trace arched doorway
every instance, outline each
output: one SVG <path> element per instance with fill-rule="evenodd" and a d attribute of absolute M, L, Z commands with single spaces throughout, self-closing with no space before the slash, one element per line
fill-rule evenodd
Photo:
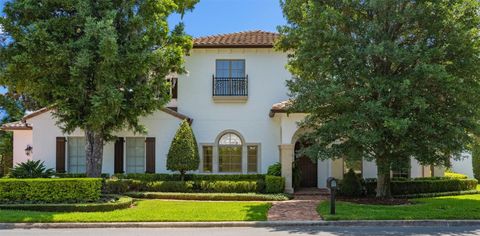
<path fill-rule="evenodd" d="M 298 187 L 303 188 L 313 188 L 318 186 L 318 172 L 317 161 L 313 161 L 309 156 L 299 154 L 299 150 L 300 150 L 308 144 L 300 141 L 296 141 L 294 151 L 295 149 L 295 165 L 299 172 L 299 178 L 300 178 Z"/>

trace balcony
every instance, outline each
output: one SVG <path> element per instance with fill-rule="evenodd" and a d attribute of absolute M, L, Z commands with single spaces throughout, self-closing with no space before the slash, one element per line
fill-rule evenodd
<path fill-rule="evenodd" d="M 228 77 L 230 78 L 222 77 L 218 77 L 212 76 L 212 92 L 213 100 L 217 102 L 245 102 L 248 98 L 248 75 L 245 77 Z"/>

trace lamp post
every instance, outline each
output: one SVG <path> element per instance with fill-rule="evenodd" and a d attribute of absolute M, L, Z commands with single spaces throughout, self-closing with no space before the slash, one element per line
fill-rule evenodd
<path fill-rule="evenodd" d="M 335 197 L 337 186 L 337 181 L 335 178 L 331 177 L 330 176 L 327 180 L 327 186 L 330 190 L 330 213 L 331 215 L 335 215 L 336 214 L 335 201 Z"/>

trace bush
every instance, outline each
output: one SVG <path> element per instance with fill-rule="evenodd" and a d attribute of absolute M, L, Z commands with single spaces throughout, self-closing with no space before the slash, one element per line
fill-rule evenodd
<path fill-rule="evenodd" d="M 285 188 L 285 181 L 283 177 L 267 175 L 265 179 L 265 192 L 268 193 L 283 193 Z"/>
<path fill-rule="evenodd" d="M 94 202 L 100 199 L 102 183 L 102 179 L 98 178 L 60 179 L 10 179 L 0 179 L 0 203 L 69 203 Z"/>
<path fill-rule="evenodd" d="M 180 171 L 181 179 L 183 182 L 185 173 L 192 170 L 197 170 L 200 162 L 197 143 L 190 125 L 187 120 L 183 120 L 181 124 L 172 141 L 167 157 L 167 169 L 173 171 Z"/>
<path fill-rule="evenodd" d="M 193 190 L 193 182 L 191 181 L 157 181 L 155 182 L 151 182 L 147 184 L 147 191 L 158 192 L 192 192 Z"/>
<path fill-rule="evenodd" d="M 195 183 L 195 190 L 198 192 L 221 193 L 252 193 L 259 192 L 258 182 L 254 181 L 200 181 Z"/>
<path fill-rule="evenodd" d="M 183 177 L 185 181 L 258 181 L 266 179 L 264 174 L 235 174 L 229 175 L 207 174 L 187 174 Z M 147 174 L 142 173 L 142 174 L 137 173 L 135 174 L 116 174 L 111 177 L 121 179 L 128 179 L 139 180 L 148 182 L 159 181 L 180 181 L 182 177 L 178 174 L 162 174 L 158 173 L 154 174 L 145 173 Z"/>
<path fill-rule="evenodd" d="M 47 169 L 43 161 L 37 160 L 38 161 L 28 160 L 24 162 L 18 164 L 13 168 L 12 169 L 9 175 L 9 177 L 16 178 L 48 178 L 54 175 L 55 171 L 52 169 Z"/>
<path fill-rule="evenodd" d="M 340 190 L 339 194 L 344 196 L 353 197 L 358 197 L 362 195 L 362 187 L 361 182 L 359 178 L 355 173 L 353 169 L 350 169 L 341 181 L 340 184 Z"/>
<path fill-rule="evenodd" d="M 281 176 L 281 164 L 282 163 L 278 162 L 274 164 L 269 166 L 268 168 L 267 175 L 276 176 Z"/>
<path fill-rule="evenodd" d="M 84 173 L 57 173 L 56 172 L 55 177 L 64 178 L 87 178 L 87 175 Z M 109 178 L 110 176 L 110 174 L 106 173 L 102 173 L 101 176 L 101 178 Z"/>
<path fill-rule="evenodd" d="M 85 203 L 63 204 L 8 204 L 0 205 L 0 209 L 23 210 L 37 211 L 60 212 L 103 212 L 129 208 L 133 203 L 133 199 L 130 197 L 118 197 L 115 201 L 111 202 L 93 203 Z"/>
<path fill-rule="evenodd" d="M 468 179 L 468 176 L 467 176 L 463 174 L 452 172 L 445 172 L 445 177 L 449 178 L 458 179 Z"/>
<path fill-rule="evenodd" d="M 158 199 L 164 199 L 187 200 L 193 200 L 216 201 L 285 201 L 290 199 L 288 195 L 284 194 L 266 194 L 244 193 L 172 193 L 150 192 L 138 193 L 128 193 L 128 195 L 135 198 Z"/>
<path fill-rule="evenodd" d="M 399 195 L 404 195 L 426 193 L 448 192 L 459 191 L 475 190 L 477 185 L 478 181 L 474 179 L 453 179 L 449 178 L 437 179 L 417 179 L 401 181 L 392 181 L 391 184 L 392 194 L 396 196 Z M 375 195 L 376 184 L 376 180 L 369 180 L 365 182 L 365 186 L 367 190 L 367 194 L 371 195 Z"/>
<path fill-rule="evenodd" d="M 480 142 L 479 144 L 477 139 L 477 144 L 476 142 L 473 146 L 472 155 L 472 162 L 473 172 L 475 179 L 480 180 Z"/>

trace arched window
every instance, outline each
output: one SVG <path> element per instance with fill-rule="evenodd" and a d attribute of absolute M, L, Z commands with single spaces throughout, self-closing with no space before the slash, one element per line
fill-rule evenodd
<path fill-rule="evenodd" d="M 219 172 L 242 172 L 242 151 L 243 147 L 241 138 L 237 135 L 233 133 L 227 133 L 220 137 L 218 142 L 219 160 Z"/>

